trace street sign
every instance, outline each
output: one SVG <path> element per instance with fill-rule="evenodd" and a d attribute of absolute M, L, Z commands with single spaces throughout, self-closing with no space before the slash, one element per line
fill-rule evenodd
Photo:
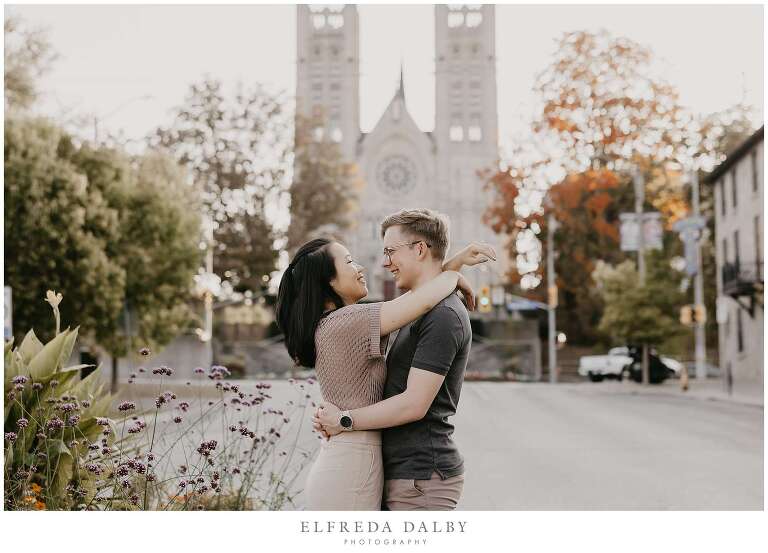
<path fill-rule="evenodd" d="M 9 340 L 12 336 L 12 289 L 8 286 L 4 286 L 4 339 Z"/>
<path fill-rule="evenodd" d="M 698 273 L 699 259 L 699 250 L 698 245 L 702 230 L 706 225 L 706 220 L 698 215 L 677 221 L 672 229 L 679 233 L 680 237 L 684 244 L 685 272 L 690 276 L 694 276 Z"/>
<path fill-rule="evenodd" d="M 645 212 L 642 214 L 644 247 L 646 249 L 662 249 L 662 244 L 663 230 L 660 212 Z M 638 217 L 636 213 L 621 213 L 620 219 L 621 251 L 638 251 L 639 247 L 639 238 Z"/>

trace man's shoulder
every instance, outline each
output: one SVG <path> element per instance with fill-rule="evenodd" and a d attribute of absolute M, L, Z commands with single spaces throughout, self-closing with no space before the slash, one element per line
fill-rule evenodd
<path fill-rule="evenodd" d="M 423 321 L 436 320 L 459 324 L 467 330 L 470 326 L 470 322 L 467 309 L 455 293 L 448 296 L 442 300 L 423 316 Z"/>

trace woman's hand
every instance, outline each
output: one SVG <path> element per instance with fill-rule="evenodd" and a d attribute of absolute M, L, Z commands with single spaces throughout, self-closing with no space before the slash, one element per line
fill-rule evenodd
<path fill-rule="evenodd" d="M 317 409 L 313 418 L 313 428 L 322 434 L 327 438 L 339 434 L 343 430 L 340 424 L 340 420 L 341 410 L 333 404 L 326 402 L 322 402 Z"/>
<path fill-rule="evenodd" d="M 469 311 L 474 311 L 476 303 L 476 299 L 475 294 L 470 284 L 467 280 L 463 275 L 459 275 L 457 284 L 457 288 L 462 294 L 465 300 L 465 303 Z"/>
<path fill-rule="evenodd" d="M 443 270 L 452 270 L 459 271 L 462 266 L 472 266 L 492 260 L 496 261 L 496 251 L 487 243 L 472 242 L 453 256 L 443 264 Z"/>

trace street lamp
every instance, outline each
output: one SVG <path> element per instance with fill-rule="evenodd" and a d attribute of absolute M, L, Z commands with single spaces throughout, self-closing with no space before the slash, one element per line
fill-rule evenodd
<path fill-rule="evenodd" d="M 210 224 L 206 226 L 206 266 L 204 271 L 202 267 L 194 278 L 196 296 L 204 298 L 205 308 L 205 321 L 203 329 L 199 328 L 195 330 L 199 339 L 203 342 L 208 342 L 212 339 L 213 323 L 213 298 L 221 293 L 221 278 L 213 272 L 213 230 Z"/>

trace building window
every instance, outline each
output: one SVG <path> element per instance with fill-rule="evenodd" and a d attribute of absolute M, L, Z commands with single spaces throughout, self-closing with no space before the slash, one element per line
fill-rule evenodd
<path fill-rule="evenodd" d="M 342 141 L 343 135 L 342 131 L 338 128 L 334 128 L 332 132 L 331 133 L 331 139 L 335 142 L 339 143 Z"/>
<path fill-rule="evenodd" d="M 468 28 L 472 28 L 476 27 L 480 25 L 482 21 L 482 13 L 478 11 L 469 11 L 466 16 L 466 25 Z"/>
<path fill-rule="evenodd" d="M 728 243 L 726 238 L 723 238 L 722 245 L 722 263 L 725 264 L 729 262 L 728 255 Z"/>
<path fill-rule="evenodd" d="M 330 85 L 330 90 L 332 91 L 336 91 L 340 90 L 341 86 L 339 82 L 332 82 Z"/>
<path fill-rule="evenodd" d="M 726 201 L 727 193 L 726 189 L 727 181 L 727 175 L 724 175 L 721 181 L 721 213 L 724 218 L 726 215 Z"/>
<path fill-rule="evenodd" d="M 459 125 L 452 125 L 449 130 L 449 137 L 452 142 L 459 142 L 463 141 L 463 127 Z"/>
<path fill-rule="evenodd" d="M 312 84 L 312 91 L 322 91 L 323 87 L 322 83 L 318 82 L 316 82 Z"/>
<path fill-rule="evenodd" d="M 737 185 L 735 169 L 730 172 L 731 179 L 732 193 L 732 202 L 734 209 L 737 207 Z"/>
<path fill-rule="evenodd" d="M 742 310 L 741 308 L 737 307 L 736 319 L 737 325 L 737 340 L 738 352 L 740 353 L 744 351 L 743 331 Z"/>
<path fill-rule="evenodd" d="M 333 14 L 327 16 L 327 25 L 333 29 L 340 29 L 344 24 L 344 18 L 342 14 Z"/>
<path fill-rule="evenodd" d="M 751 153 L 752 183 L 752 187 L 754 193 L 758 190 L 758 172 L 757 157 L 757 153 L 754 149 Z"/>
<path fill-rule="evenodd" d="M 735 230 L 733 238 L 734 242 L 734 263 L 738 271 L 740 264 L 740 249 L 739 230 Z"/>
<path fill-rule="evenodd" d="M 448 14 L 448 28 L 456 28 L 462 26 L 464 22 L 464 15 L 462 11 L 456 11 L 450 10 Z"/>
<path fill-rule="evenodd" d="M 316 142 L 320 142 L 323 140 L 324 134 L 324 129 L 321 127 L 315 127 L 313 131 L 313 137 Z"/>
<path fill-rule="evenodd" d="M 482 128 L 478 125 L 471 125 L 468 129 L 468 137 L 469 141 L 474 142 L 480 142 L 482 139 Z"/>

